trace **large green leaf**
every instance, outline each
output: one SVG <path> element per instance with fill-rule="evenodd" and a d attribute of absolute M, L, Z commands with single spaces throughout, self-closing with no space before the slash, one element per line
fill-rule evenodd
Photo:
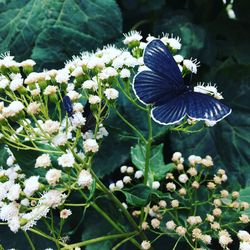
<path fill-rule="evenodd" d="M 126 198 L 126 202 L 131 205 L 136 206 L 145 206 L 149 203 L 151 195 L 151 189 L 143 184 L 139 184 L 135 186 L 134 186 L 128 190 L 122 190 Z"/>
<path fill-rule="evenodd" d="M 0 53 L 9 50 L 20 59 L 26 59 L 30 56 L 37 61 L 40 67 L 48 67 L 62 65 L 65 60 L 82 51 L 95 49 L 100 46 L 113 40 L 120 36 L 122 24 L 120 11 L 114 0 L 65 0 L 61 1 L 47 0 L 12 0 L 0 4 Z"/>
<path fill-rule="evenodd" d="M 207 129 L 200 133 L 194 134 L 181 134 L 173 133 L 171 136 L 171 143 L 172 151 L 181 151 L 186 156 L 193 154 L 197 154 L 203 156 L 209 154 L 213 157 L 217 168 L 222 167 L 228 170 L 228 174 L 232 182 L 237 180 L 243 185 L 250 180 L 249 164 L 250 160 L 250 151 L 249 153 L 250 143 L 249 131 L 250 123 L 249 111 L 250 75 L 250 65 L 242 65 L 234 64 L 232 65 L 223 67 L 215 74 L 214 81 L 220 83 L 223 87 L 223 94 L 225 101 L 233 110 L 231 115 L 222 121 L 219 122 L 215 127 Z M 237 188 L 237 186 L 234 182 L 234 188 Z"/>
<path fill-rule="evenodd" d="M 250 205 L 250 186 L 246 187 L 245 189 L 241 189 L 239 193 L 240 193 L 240 201 L 248 202 Z M 250 208 L 246 209 L 248 210 L 243 211 L 244 214 L 248 214 L 249 218 L 250 216 Z"/>
<path fill-rule="evenodd" d="M 166 173 L 171 171 L 174 167 L 174 165 L 170 163 L 171 164 L 166 164 L 164 163 L 163 154 L 163 144 L 162 144 L 152 147 L 151 155 L 149 163 L 149 178 L 150 182 L 157 180 L 157 181 L 161 180 L 165 177 Z M 145 170 L 145 161 L 146 149 L 144 145 L 138 144 L 136 146 L 131 148 L 131 156 L 133 164 L 139 169 L 143 171 Z"/>

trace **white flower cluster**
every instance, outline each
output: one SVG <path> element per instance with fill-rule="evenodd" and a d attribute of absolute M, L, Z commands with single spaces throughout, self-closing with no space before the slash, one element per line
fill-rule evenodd
<path fill-rule="evenodd" d="M 10 230 L 16 233 L 20 229 L 27 230 L 32 226 L 36 225 L 37 221 L 46 216 L 50 209 L 51 208 L 56 208 L 64 203 L 66 195 L 57 190 L 50 190 L 44 193 L 40 197 L 40 192 L 42 189 L 42 185 L 39 181 L 39 176 L 31 176 L 27 178 L 24 174 L 22 174 L 20 166 L 15 163 L 15 158 L 8 149 L 10 155 L 7 160 L 8 169 L 0 168 L 0 220 L 7 222 Z M 51 169 L 46 173 L 46 178 L 50 185 L 55 185 L 61 174 L 61 170 Z M 37 163 L 39 167 L 45 167 L 50 165 L 50 158 L 45 154 L 37 158 L 38 159 Z M 32 198 L 37 197 L 37 196 L 41 198 L 37 199 Z"/>

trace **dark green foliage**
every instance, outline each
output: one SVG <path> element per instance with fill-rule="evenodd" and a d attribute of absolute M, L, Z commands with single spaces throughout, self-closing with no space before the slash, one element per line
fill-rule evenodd
<path fill-rule="evenodd" d="M 0 53 L 10 50 L 12 54 L 19 60 L 24 60 L 30 57 L 37 61 L 37 68 L 52 67 L 59 68 L 74 55 L 86 50 L 90 51 L 109 43 L 113 43 L 122 39 L 122 32 L 128 32 L 133 26 L 145 35 L 149 33 L 157 36 L 164 32 L 180 36 L 183 46 L 180 54 L 187 57 L 196 57 L 202 62 L 197 75 L 193 81 L 202 81 L 218 83 L 219 89 L 223 94 L 225 101 L 233 110 L 232 114 L 213 128 L 209 128 L 199 134 L 189 134 L 167 133 L 167 128 L 154 124 L 155 135 L 160 135 L 153 143 L 164 142 L 165 146 L 163 152 L 163 144 L 154 145 L 150 166 L 150 174 L 151 180 L 160 180 L 173 166 L 164 163 L 170 161 L 170 154 L 176 151 L 181 151 L 186 156 L 193 154 L 204 156 L 209 153 L 214 159 L 215 164 L 218 168 L 222 167 L 228 170 L 228 175 L 233 189 L 241 189 L 242 201 L 250 201 L 249 190 L 250 177 L 249 168 L 250 156 L 249 152 L 250 144 L 249 130 L 250 126 L 249 109 L 250 81 L 250 61 L 249 46 L 250 42 L 249 23 L 250 4 L 249 0 L 235 0 L 233 6 L 237 19 L 233 20 L 229 19 L 226 12 L 226 8 L 220 0 L 118 0 L 116 4 L 114 0 L 18 0 L 0 1 Z M 139 169 L 143 169 L 143 164 L 145 148 L 139 145 L 137 140 L 133 139 L 131 130 L 119 120 L 115 114 L 111 114 L 105 125 L 109 132 L 109 136 L 104 142 L 94 162 L 94 169 L 97 174 L 102 177 L 109 175 L 124 163 L 131 161 Z M 75 237 L 74 242 L 111 233 L 118 233 L 113 231 L 107 222 L 91 211 L 87 215 L 86 225 L 79 228 Z M 154 191 L 142 185 L 138 185 L 128 192 L 123 190 L 127 203 L 137 206 L 146 204 L 151 196 L 163 198 L 160 191 Z M 121 95 L 119 101 L 119 111 L 138 128 L 145 132 L 147 128 L 147 122 L 144 114 L 129 104 Z M 29 248 L 27 242 L 21 233 L 15 235 L 7 232 L 6 228 L 0 226 L 0 243 L 5 248 L 15 247 L 21 250 Z M 28 156 L 22 151 L 12 150 L 18 162 L 28 175 L 36 174 L 34 170 L 35 158 L 39 155 L 34 152 Z M 106 249 L 111 249 L 112 242 L 108 241 L 86 247 L 87 250 Z M 32 238 L 35 242 L 38 250 L 54 246 L 38 237 Z M 6 167 L 7 152 L 1 143 L 0 148 L 0 166 Z M 109 214 L 118 217 L 120 212 L 114 213 L 110 209 Z M 167 242 L 161 240 L 159 248 Z M 133 246 L 126 249 L 132 250 Z M 129 153 L 132 146 L 131 155 Z M 102 206 L 107 209 L 107 205 Z"/>

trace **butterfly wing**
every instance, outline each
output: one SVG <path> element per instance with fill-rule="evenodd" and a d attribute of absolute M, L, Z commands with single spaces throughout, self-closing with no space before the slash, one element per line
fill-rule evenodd
<path fill-rule="evenodd" d="M 70 96 L 64 96 L 63 99 L 63 106 L 66 112 L 67 112 L 69 116 L 70 118 L 73 114 L 73 106 L 71 101 L 69 97 Z"/>
<path fill-rule="evenodd" d="M 187 107 L 187 115 L 191 118 L 193 118 L 197 120 L 202 120 L 213 121 L 217 122 L 221 120 L 230 114 L 232 110 L 228 107 L 216 99 L 211 96 L 204 94 L 190 91 L 185 94 L 185 96 Z"/>
<path fill-rule="evenodd" d="M 160 124 L 165 125 L 171 125 L 179 122 L 186 116 L 187 110 L 186 99 L 184 95 L 180 95 L 170 100 L 164 104 L 159 106 L 154 107 L 151 112 L 151 115 L 154 121 Z"/>
<path fill-rule="evenodd" d="M 172 80 L 171 79 L 158 74 L 156 72 L 148 70 L 144 70 L 146 71 L 139 72 L 134 79 L 133 85 L 133 89 L 138 99 L 145 104 L 153 104 L 157 105 L 160 102 L 166 99 L 170 99 L 176 96 L 176 91 L 173 86 L 172 84 Z"/>
<path fill-rule="evenodd" d="M 145 49 L 144 54 L 144 64 L 151 70 L 146 70 L 138 73 L 134 78 L 133 85 L 133 89 L 135 93 L 139 100 L 145 104 L 154 104 L 156 105 L 163 102 L 176 96 L 184 86 L 184 84 L 181 73 L 173 57 L 165 45 L 158 39 L 157 39 L 150 42 Z"/>
<path fill-rule="evenodd" d="M 144 64 L 153 71 L 162 76 L 172 80 L 172 85 L 174 85 L 177 87 L 181 86 L 185 83 L 183 83 L 182 75 L 176 62 L 173 57 L 171 53 L 165 45 L 160 39 L 154 39 L 146 46 L 143 57 L 144 61 Z"/>

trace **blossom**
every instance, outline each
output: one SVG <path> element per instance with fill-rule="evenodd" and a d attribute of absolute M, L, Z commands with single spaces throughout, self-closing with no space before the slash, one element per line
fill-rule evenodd
<path fill-rule="evenodd" d="M 186 183 L 188 180 L 188 176 L 185 174 L 181 174 L 178 178 L 178 180 L 182 183 Z"/>
<path fill-rule="evenodd" d="M 2 109 L 2 113 L 5 118 L 12 117 L 19 113 L 20 112 L 24 109 L 24 105 L 19 101 L 14 101 L 10 103 L 8 107 L 5 107 Z"/>
<path fill-rule="evenodd" d="M 36 159 L 35 168 L 41 167 L 45 168 L 51 166 L 51 160 L 49 154 L 43 154 Z"/>
<path fill-rule="evenodd" d="M 56 185 L 57 181 L 58 183 L 61 177 L 61 170 L 55 169 L 54 168 L 49 170 L 48 170 L 45 176 L 46 179 L 49 184 L 53 186 Z"/>
<path fill-rule="evenodd" d="M 67 196 L 57 190 L 49 190 L 49 191 L 43 194 L 39 201 L 39 204 L 48 206 L 49 207 L 55 208 L 61 205 L 64 201 L 66 197 Z"/>
<path fill-rule="evenodd" d="M 228 230 L 223 230 L 219 232 L 219 244 L 224 248 L 226 248 L 229 244 L 233 242 L 233 241 L 230 235 L 227 231 Z"/>
<path fill-rule="evenodd" d="M 42 129 L 49 134 L 53 134 L 58 132 L 60 128 L 60 123 L 57 121 L 50 120 L 46 120 L 42 125 Z"/>
<path fill-rule="evenodd" d="M 152 185 L 152 189 L 158 189 L 160 186 L 160 182 L 156 181 L 153 181 Z"/>
<path fill-rule="evenodd" d="M 34 115 L 39 113 L 41 109 L 40 110 L 41 104 L 41 103 L 36 102 L 32 102 L 28 105 L 27 109 L 27 113 L 31 114 L 35 114 Z"/>
<path fill-rule="evenodd" d="M 62 70 L 58 70 L 56 75 L 55 80 L 59 83 L 67 83 L 69 80 L 70 76 L 69 72 L 70 74 L 69 70 L 65 69 L 60 69 Z"/>
<path fill-rule="evenodd" d="M 96 140 L 94 139 L 88 139 L 84 141 L 83 146 L 84 150 L 86 153 L 89 152 L 95 153 L 96 152 L 99 150 L 99 146 Z"/>
<path fill-rule="evenodd" d="M 38 180 L 39 180 L 39 176 L 32 176 L 30 177 L 24 181 L 24 186 L 25 186 L 23 190 L 24 194 L 29 197 L 33 195 L 35 191 L 37 191 L 39 188 L 40 184 Z"/>
<path fill-rule="evenodd" d="M 45 89 L 43 93 L 45 95 L 51 95 L 56 94 L 58 87 L 56 86 L 48 85 Z"/>
<path fill-rule="evenodd" d="M 145 250 L 149 250 L 151 248 L 151 244 L 150 241 L 148 241 L 144 240 L 141 244 L 142 249 Z"/>
<path fill-rule="evenodd" d="M 160 226 L 160 220 L 159 220 L 156 218 L 155 218 L 151 220 L 151 224 L 154 229 L 161 227 Z"/>
<path fill-rule="evenodd" d="M 87 80 L 82 84 L 82 88 L 85 89 L 91 89 L 95 91 L 98 89 L 98 83 L 96 81 L 92 80 Z"/>
<path fill-rule="evenodd" d="M 173 220 L 171 220 L 166 223 L 166 227 L 167 229 L 172 231 L 173 230 L 176 228 L 176 225 Z"/>
<path fill-rule="evenodd" d="M 73 167 L 74 163 L 75 163 L 75 159 L 72 153 L 68 153 L 64 154 L 57 159 L 59 165 L 63 167 Z"/>
<path fill-rule="evenodd" d="M 199 224 L 203 221 L 202 220 L 200 216 L 190 216 L 187 218 L 187 222 L 192 226 L 198 224 Z"/>
<path fill-rule="evenodd" d="M 108 68 L 104 68 L 99 74 L 99 78 L 102 80 L 108 79 L 108 78 L 117 76 L 118 74 L 115 68 L 111 67 L 106 67 Z"/>
<path fill-rule="evenodd" d="M 176 233 L 181 236 L 184 236 L 185 235 L 187 231 L 186 228 L 185 228 L 182 226 L 178 226 L 176 229 Z"/>
<path fill-rule="evenodd" d="M 107 88 L 104 92 L 105 95 L 108 100 L 113 100 L 118 98 L 119 94 L 119 93 L 116 89 L 112 88 Z"/>
<path fill-rule="evenodd" d="M 63 219 L 67 219 L 72 213 L 73 212 L 69 209 L 64 209 L 60 211 L 60 218 Z"/>
<path fill-rule="evenodd" d="M 90 187 L 92 185 L 93 181 L 92 175 L 91 175 L 89 171 L 85 170 L 82 170 L 79 175 L 77 182 L 79 186 L 86 187 Z"/>
<path fill-rule="evenodd" d="M 202 84 L 198 84 L 198 85 L 194 87 L 194 91 L 197 92 L 205 94 L 210 95 L 219 100 L 223 99 L 223 96 L 218 91 L 216 85 L 212 85 L 210 84 L 206 85 Z"/>
<path fill-rule="evenodd" d="M 238 238 L 242 241 L 249 242 L 250 244 L 250 235 L 247 231 L 243 230 L 239 230 L 239 232 L 237 234 Z"/>
<path fill-rule="evenodd" d="M 86 120 L 85 116 L 84 118 L 81 112 L 78 112 L 74 114 L 73 115 L 71 119 L 72 125 L 74 127 L 78 127 L 78 128 L 84 125 L 85 125 L 86 121 Z"/>
<path fill-rule="evenodd" d="M 128 44 L 130 44 L 134 42 L 138 42 L 142 39 L 142 35 L 141 37 L 140 32 L 134 30 L 126 34 L 124 34 L 125 38 L 123 41 L 123 43 L 127 45 Z"/>
<path fill-rule="evenodd" d="M 239 250 L 250 250 L 250 242 L 240 242 L 240 245 Z"/>
<path fill-rule="evenodd" d="M 53 137 L 52 142 L 55 146 L 64 146 L 67 142 L 67 134 L 65 133 L 61 133 L 57 134 L 57 135 Z"/>
<path fill-rule="evenodd" d="M 123 78 L 129 78 L 131 74 L 130 72 L 131 71 L 125 68 L 121 70 L 120 73 L 120 77 Z"/>
<path fill-rule="evenodd" d="M 187 59 L 184 59 L 183 61 L 183 65 L 186 69 L 195 74 L 197 73 L 197 69 L 199 66 L 199 62 L 195 59 L 189 59 L 191 60 Z"/>
<path fill-rule="evenodd" d="M 122 189 L 124 186 L 124 184 L 122 180 L 118 180 L 115 185 L 117 187 L 115 188 Z"/>
<path fill-rule="evenodd" d="M 99 96 L 95 95 L 90 95 L 88 100 L 90 104 L 95 104 L 100 103 L 101 100 Z"/>
<path fill-rule="evenodd" d="M 135 172 L 135 177 L 136 179 L 140 179 L 143 175 L 143 171 L 139 170 Z"/>

